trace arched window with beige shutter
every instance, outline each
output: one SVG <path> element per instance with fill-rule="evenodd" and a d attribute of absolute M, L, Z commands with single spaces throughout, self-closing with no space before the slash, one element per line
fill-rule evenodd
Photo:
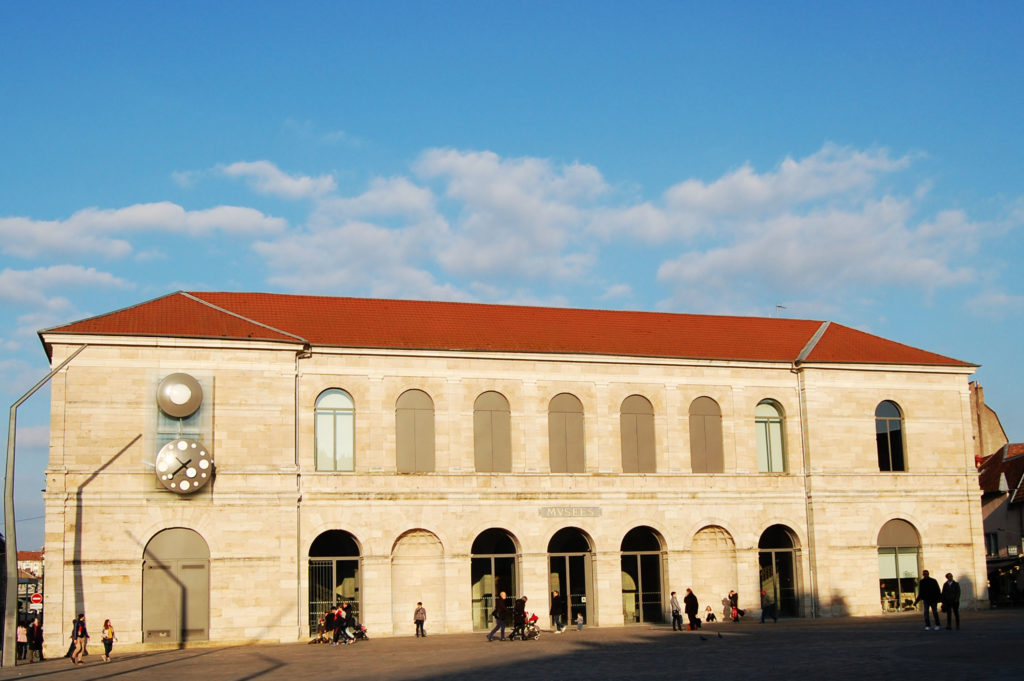
<path fill-rule="evenodd" d="M 654 414 L 652 404 L 641 395 L 632 395 L 623 400 L 620 415 L 622 473 L 656 473 L 656 466 L 654 431 Z"/>
<path fill-rule="evenodd" d="M 724 464 L 721 411 L 717 402 L 709 397 L 703 396 L 694 400 L 690 405 L 689 416 L 691 456 L 692 473 L 724 473 Z"/>
<path fill-rule="evenodd" d="M 563 393 L 554 397 L 549 404 L 549 435 L 550 469 L 552 473 L 585 473 L 584 424 L 584 416 L 582 404 L 579 399 L 569 393 Z"/>
<path fill-rule="evenodd" d="M 414 389 L 404 392 L 399 396 L 396 406 L 396 420 L 397 472 L 402 473 L 416 473 L 433 472 L 435 467 L 434 406 L 430 397 L 423 391 Z"/>
<path fill-rule="evenodd" d="M 508 400 L 498 392 L 488 391 L 478 396 L 474 404 L 474 446 L 475 466 L 476 472 L 511 472 L 511 444 L 510 411 Z"/>

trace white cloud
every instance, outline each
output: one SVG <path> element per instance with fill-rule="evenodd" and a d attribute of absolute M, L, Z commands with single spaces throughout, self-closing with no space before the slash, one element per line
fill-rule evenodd
<path fill-rule="evenodd" d="M 885 149 L 864 152 L 827 143 L 821 150 L 799 161 L 786 157 L 774 172 L 757 174 L 748 163 L 711 183 L 690 179 L 675 185 L 665 193 L 666 204 L 670 209 L 710 215 L 746 215 L 787 208 L 824 198 L 870 188 L 875 185 L 880 174 L 903 169 L 909 164 L 910 158 L 891 159 Z"/>
<path fill-rule="evenodd" d="M 353 198 L 336 197 L 326 198 L 320 201 L 316 208 L 312 222 L 318 224 L 330 223 L 339 219 L 387 216 L 406 216 L 415 218 L 433 215 L 436 211 L 435 196 L 431 190 L 416 185 L 403 176 L 392 178 L 375 178 L 366 192 Z"/>
<path fill-rule="evenodd" d="M 543 158 L 503 159 L 491 152 L 463 152 L 451 149 L 433 149 L 424 153 L 414 167 L 420 177 L 443 181 L 445 196 L 460 207 L 458 218 L 452 222 L 452 239 L 441 247 L 438 261 L 446 270 L 458 276 L 516 275 L 531 278 L 577 278 L 593 265 L 595 257 L 582 237 L 588 207 L 606 193 L 607 186 L 596 168 L 578 163 L 558 166 Z"/>
<path fill-rule="evenodd" d="M 19 270 L 5 269 L 0 272 L 0 300 L 27 306 L 41 307 L 49 311 L 61 311 L 69 308 L 71 304 L 63 297 L 47 297 L 46 292 L 54 290 L 63 291 L 72 291 L 85 288 L 132 289 L 132 283 L 108 273 L 74 265 L 56 265 L 29 270 Z"/>
<path fill-rule="evenodd" d="M 124 257 L 132 252 L 132 246 L 122 235 L 140 232 L 167 232 L 200 236 L 217 230 L 240 235 L 278 233 L 288 224 L 283 219 L 270 217 L 253 208 L 230 206 L 220 206 L 205 210 L 189 211 L 170 201 L 133 205 L 118 209 L 87 208 L 76 212 L 66 220 L 43 221 L 20 217 L 0 218 L 0 236 L 3 240 L 2 250 L 6 254 L 30 258 L 56 253 L 95 253 L 111 258 Z"/>
<path fill-rule="evenodd" d="M 992 319 L 1007 319 L 1018 318 L 1024 310 L 1024 296 L 1011 294 L 1006 292 L 989 290 L 978 294 L 966 302 L 965 307 L 968 312 L 976 316 Z"/>
<path fill-rule="evenodd" d="M 975 226 L 956 213 L 943 213 L 933 222 L 913 224 L 913 206 L 908 202 L 889 198 L 866 202 L 855 212 L 828 208 L 808 215 L 785 214 L 765 220 L 751 220 L 740 224 L 732 232 L 720 235 L 727 243 L 702 250 L 696 248 L 662 263 L 658 270 L 658 279 L 673 288 L 678 301 L 691 300 L 695 291 L 711 298 L 766 289 L 784 295 L 796 295 L 809 290 L 834 294 L 847 289 L 906 286 L 928 291 L 941 287 L 961 285 L 974 281 L 977 273 L 957 256 L 975 249 Z"/>
<path fill-rule="evenodd" d="M 224 167 L 221 171 L 227 176 L 245 178 L 252 189 L 262 194 L 268 194 L 290 199 L 315 198 L 332 192 L 337 188 L 333 176 L 325 175 L 317 177 L 288 175 L 269 161 L 263 160 L 253 162 L 237 162 Z"/>
<path fill-rule="evenodd" d="M 466 294 L 453 285 L 438 282 L 426 267 L 418 263 L 429 265 L 432 246 L 430 225 L 417 225 L 401 230 L 394 230 L 363 222 L 348 222 L 337 227 L 302 235 L 294 235 L 280 241 L 255 243 L 254 249 L 276 273 L 270 277 L 271 283 L 295 292 L 322 293 L 432 299 L 469 299 Z"/>
<path fill-rule="evenodd" d="M 650 202 L 599 210 L 590 225 L 591 231 L 605 239 L 628 235 L 653 243 L 676 239 L 691 239 L 702 233 L 713 233 L 738 221 L 763 220 L 775 215 L 813 209 L 825 201 L 837 201 L 845 205 L 863 201 L 882 175 L 906 168 L 910 162 L 909 155 L 893 160 L 886 149 L 862 151 L 827 143 L 817 152 L 799 160 L 786 157 L 773 172 L 757 173 L 749 163 L 709 183 L 693 177 L 671 186 L 656 204 Z"/>

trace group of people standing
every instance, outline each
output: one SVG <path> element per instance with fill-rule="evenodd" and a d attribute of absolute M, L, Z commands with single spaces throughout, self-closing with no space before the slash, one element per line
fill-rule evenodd
<path fill-rule="evenodd" d="M 682 613 L 686 614 L 688 621 L 687 626 L 687 630 L 695 630 L 700 628 L 701 624 L 698 614 L 699 606 L 698 599 L 691 589 L 687 587 L 683 602 L 683 606 L 681 607 L 675 591 L 671 592 L 670 605 L 672 612 L 672 621 L 673 631 L 683 631 L 683 625 Z"/>
<path fill-rule="evenodd" d="M 946 613 L 946 629 L 951 631 L 954 620 L 956 629 L 960 629 L 959 604 L 961 593 L 960 585 L 953 578 L 952 572 L 945 574 L 946 581 L 941 588 L 936 580 L 929 576 L 929 570 L 924 570 L 918 586 L 918 595 L 915 601 L 915 605 L 920 602 L 924 602 L 924 629 L 940 630 L 941 624 L 938 607 L 941 602 L 942 611 Z M 930 614 L 934 614 L 935 625 L 931 625 Z"/>
<path fill-rule="evenodd" d="M 355 639 L 354 628 L 357 624 L 350 605 L 346 602 L 339 602 L 334 609 L 326 611 L 319 621 L 316 642 L 329 643 L 333 645 L 344 645 L 354 643 Z"/>
<path fill-rule="evenodd" d="M 18 624 L 16 632 L 17 654 L 18 659 L 34 662 L 43 660 L 42 648 L 43 634 L 42 626 L 37 616 L 26 626 L 24 622 Z"/>

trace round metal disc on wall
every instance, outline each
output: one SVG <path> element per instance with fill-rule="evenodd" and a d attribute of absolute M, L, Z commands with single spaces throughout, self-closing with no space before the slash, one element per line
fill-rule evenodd
<path fill-rule="evenodd" d="M 171 417 L 180 418 L 186 418 L 195 412 L 199 407 L 203 398 L 202 388 L 195 378 L 185 373 L 175 373 L 167 376 L 160 382 L 157 392 L 157 403 L 161 410 Z"/>
<path fill-rule="evenodd" d="M 166 488 L 178 494 L 186 494 L 194 492 L 206 485 L 212 478 L 214 470 L 212 454 L 199 441 L 186 438 L 179 438 L 164 445 L 159 451 L 155 460 L 155 471 L 158 481 Z"/>

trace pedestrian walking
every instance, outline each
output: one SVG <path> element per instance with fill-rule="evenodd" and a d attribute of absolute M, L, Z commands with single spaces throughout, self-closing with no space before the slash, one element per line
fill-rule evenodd
<path fill-rule="evenodd" d="M 738 593 L 734 590 L 730 590 L 728 597 L 728 599 L 730 610 L 730 615 L 733 622 L 738 622 L 740 617 L 746 613 L 738 607 Z"/>
<path fill-rule="evenodd" d="M 423 606 L 422 602 L 418 602 L 414 614 L 414 621 L 416 629 L 415 637 L 426 637 L 425 628 L 425 623 L 427 615 L 426 610 Z"/>
<path fill-rule="evenodd" d="M 487 636 L 487 641 L 492 641 L 496 632 L 500 629 L 500 640 L 505 640 L 506 617 L 506 593 L 501 591 L 495 601 L 495 606 L 491 614 L 495 621 L 494 626 Z"/>
<path fill-rule="evenodd" d="M 22 660 L 27 659 L 28 651 L 28 644 L 29 640 L 28 635 L 28 630 L 24 623 L 20 622 L 16 628 L 16 653 L 17 659 Z"/>
<path fill-rule="evenodd" d="M 577 612 L 576 622 L 577 630 L 582 632 L 584 625 L 584 616 L 582 611 Z"/>
<path fill-rule="evenodd" d="M 938 612 L 938 603 L 941 598 L 941 590 L 936 580 L 929 576 L 929 570 L 923 570 L 921 579 L 918 586 L 918 595 L 914 602 L 915 606 L 919 602 L 924 601 L 924 614 L 925 630 L 939 630 L 941 625 Z M 930 611 L 934 614 L 935 622 L 935 626 L 931 627 L 930 616 Z"/>
<path fill-rule="evenodd" d="M 552 592 L 551 603 L 549 614 L 551 615 L 556 634 L 561 634 L 565 626 L 566 610 L 566 603 L 565 599 L 557 589 Z"/>
<path fill-rule="evenodd" d="M 778 620 L 776 604 L 773 597 L 768 594 L 765 590 L 761 590 L 761 624 L 765 623 L 766 619 L 770 616 L 775 623 Z"/>
<path fill-rule="evenodd" d="M 42 626 L 37 616 L 29 626 L 28 634 L 29 636 L 30 662 L 39 661 L 43 661 L 42 647 L 43 639 L 43 633 Z"/>
<path fill-rule="evenodd" d="M 73 664 L 85 664 L 82 658 L 85 654 L 85 648 L 89 638 L 84 613 L 80 613 L 74 623 L 72 634 L 72 641 L 74 648 L 71 658 Z"/>
<path fill-rule="evenodd" d="M 684 610 L 688 619 L 688 629 L 692 631 L 700 628 L 700 621 L 698 615 L 699 604 L 698 599 L 691 589 L 687 587 L 684 599 Z"/>
<path fill-rule="evenodd" d="M 960 627 L 959 605 L 961 590 L 960 586 L 953 578 L 952 572 L 945 575 L 947 581 L 942 585 L 941 598 L 942 609 L 946 614 L 946 629 L 950 630 L 954 617 L 957 631 Z"/>
<path fill-rule="evenodd" d="M 671 591 L 670 605 L 672 612 L 672 623 L 673 631 L 683 631 L 682 609 L 676 593 L 677 592 Z"/>
<path fill-rule="evenodd" d="M 109 662 L 113 644 L 116 639 L 115 632 L 110 620 L 106 619 L 103 626 L 101 638 L 104 648 L 104 653 L 103 658 L 104 662 Z"/>
<path fill-rule="evenodd" d="M 528 599 L 525 595 L 521 595 L 514 603 L 513 618 L 513 630 L 510 636 L 511 639 L 515 639 L 517 633 L 521 640 L 525 640 L 526 613 L 525 609 Z"/>

